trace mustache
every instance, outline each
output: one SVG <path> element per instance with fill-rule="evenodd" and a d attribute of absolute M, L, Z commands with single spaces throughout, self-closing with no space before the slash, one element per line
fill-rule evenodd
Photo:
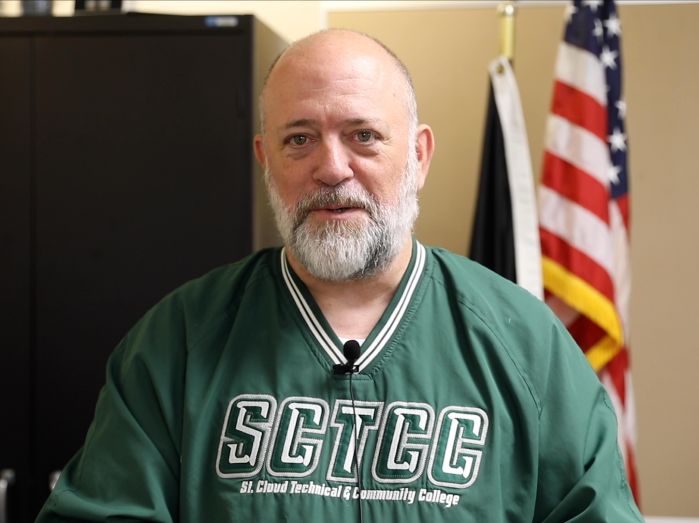
<path fill-rule="evenodd" d="M 360 189 L 349 189 L 345 186 L 333 187 L 322 188 L 312 193 L 303 196 L 297 203 L 294 210 L 295 220 L 296 224 L 302 223 L 312 211 L 319 209 L 330 207 L 346 207 L 359 208 L 365 210 L 373 221 L 379 209 L 378 204 L 368 192 Z"/>

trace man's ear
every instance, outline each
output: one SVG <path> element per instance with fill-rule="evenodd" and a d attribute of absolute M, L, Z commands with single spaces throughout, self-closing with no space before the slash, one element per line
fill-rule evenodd
<path fill-rule="evenodd" d="M 266 154 L 264 149 L 263 136 L 259 134 L 256 134 L 253 141 L 255 158 L 263 170 L 267 167 L 267 163 Z"/>
<path fill-rule="evenodd" d="M 431 161 L 435 146 L 434 134 L 429 126 L 425 124 L 420 124 L 417 129 L 416 150 L 419 167 L 418 185 L 418 189 L 422 188 L 428 174 Z"/>

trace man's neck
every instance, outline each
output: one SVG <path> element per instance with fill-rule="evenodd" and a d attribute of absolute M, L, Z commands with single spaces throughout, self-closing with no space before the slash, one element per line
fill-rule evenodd
<path fill-rule="evenodd" d="M 365 339 L 379 320 L 395 293 L 409 264 L 412 252 L 412 239 L 408 237 L 399 252 L 390 264 L 382 271 L 370 277 L 337 282 L 321 280 L 310 274 L 287 248 L 287 255 L 290 265 L 307 287 L 332 328 L 340 338 Z"/>

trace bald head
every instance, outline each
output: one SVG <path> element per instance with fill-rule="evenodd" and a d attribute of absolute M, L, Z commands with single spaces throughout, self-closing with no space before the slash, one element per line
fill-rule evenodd
<path fill-rule="evenodd" d="M 262 132 L 264 133 L 270 98 L 277 96 L 278 89 L 286 89 L 290 87 L 289 82 L 290 74 L 305 75 L 312 74 L 314 69 L 351 68 L 352 64 L 372 62 L 379 67 L 375 70 L 382 76 L 391 75 L 390 83 L 396 88 L 396 95 L 404 100 L 409 127 L 414 130 L 417 125 L 417 104 L 414 88 L 410 74 L 403 62 L 387 47 L 375 38 L 359 32 L 342 29 L 329 29 L 311 35 L 293 43 L 277 57 L 268 71 L 260 97 L 260 115 Z"/>

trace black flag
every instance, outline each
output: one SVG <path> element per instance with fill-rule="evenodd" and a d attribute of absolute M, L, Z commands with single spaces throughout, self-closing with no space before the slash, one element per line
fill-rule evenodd
<path fill-rule="evenodd" d="M 537 205 L 527 138 L 515 77 L 507 59 L 501 57 L 490 64 L 490 88 L 482 156 L 479 187 L 469 257 L 525 288 L 537 297 L 542 298 L 541 253 L 538 231 Z"/>
<path fill-rule="evenodd" d="M 490 84 L 488 104 L 482 154 L 479 185 L 469 257 L 511 281 L 516 282 L 515 253 L 513 234 L 512 211 L 503 133 L 491 82 Z"/>

